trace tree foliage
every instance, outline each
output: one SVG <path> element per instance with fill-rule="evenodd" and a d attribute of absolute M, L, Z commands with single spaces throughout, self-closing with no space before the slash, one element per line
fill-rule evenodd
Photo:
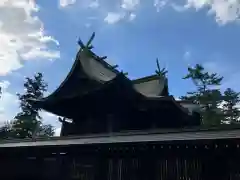
<path fill-rule="evenodd" d="M 33 78 L 31 78 L 27 77 L 24 83 L 24 87 L 25 91 L 23 94 L 17 94 L 18 97 L 20 102 L 20 107 L 21 111 L 15 116 L 11 132 L 12 136 L 16 138 L 32 138 L 35 136 L 52 136 L 54 131 L 53 132 L 53 127 L 49 125 L 43 125 L 41 116 L 39 114 L 40 110 L 38 107 L 34 107 L 29 101 L 29 99 L 38 99 L 42 98 L 47 89 L 47 85 L 44 80 L 43 77 L 42 73 L 36 73 Z"/>
<path fill-rule="evenodd" d="M 10 129 L 10 127 L 9 126 L 5 124 L 5 126 L 4 124 L 1 128 L 0 126 L 0 139 L 7 139 L 9 135 Z"/>
<path fill-rule="evenodd" d="M 223 109 L 225 121 L 231 124 L 239 123 L 239 108 L 237 106 L 240 101 L 239 94 L 240 96 L 240 93 L 235 92 L 233 89 L 229 88 L 227 88 L 224 92 L 224 97 L 225 102 L 223 104 Z"/>
<path fill-rule="evenodd" d="M 40 137 L 49 137 L 54 135 L 55 131 L 54 132 L 54 127 L 50 124 L 42 124 L 40 127 L 39 125 L 38 134 L 37 136 Z"/>
<path fill-rule="evenodd" d="M 6 121 L 2 127 L 0 127 L 0 139 L 6 139 L 11 138 L 11 133 L 13 122 L 14 121 Z"/>
<path fill-rule="evenodd" d="M 222 115 L 218 112 L 219 108 L 218 108 L 223 100 L 223 99 L 222 95 L 220 91 L 217 87 L 222 84 L 221 83 L 223 79 L 224 78 L 220 76 L 219 77 L 217 73 L 210 73 L 205 71 L 204 67 L 199 64 L 192 68 L 190 66 L 188 69 L 188 74 L 182 79 L 190 79 L 192 80 L 196 87 L 196 91 L 189 92 L 188 91 L 186 96 L 181 97 L 181 99 L 188 100 L 190 100 L 198 104 L 200 104 L 203 109 L 202 111 L 203 123 L 205 125 L 217 125 L 221 124 L 222 119 Z"/>

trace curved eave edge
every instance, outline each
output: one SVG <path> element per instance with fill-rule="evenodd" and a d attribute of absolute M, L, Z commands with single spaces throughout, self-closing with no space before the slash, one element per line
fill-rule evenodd
<path fill-rule="evenodd" d="M 41 108 L 42 110 L 42 105 L 46 103 L 46 100 L 40 99 L 31 99 L 33 98 L 27 100 L 27 102 L 31 104 L 33 106 L 37 108 Z"/>
<path fill-rule="evenodd" d="M 142 94 L 135 90 L 135 89 L 132 84 L 132 83 L 123 73 L 119 73 L 116 77 L 109 81 L 104 84 L 103 84 L 96 89 L 93 89 L 93 90 L 83 94 L 74 96 L 73 97 L 63 98 L 60 101 L 62 102 L 66 100 L 83 97 L 84 96 L 88 94 L 91 94 L 96 93 L 103 90 L 103 91 L 112 87 L 112 86 L 119 85 L 126 90 L 124 91 L 127 92 L 134 92 L 132 93 L 137 95 L 133 97 L 137 97 L 144 98 L 144 97 Z M 48 108 L 46 109 L 45 108 L 52 104 L 53 105 L 58 102 L 56 102 L 51 100 L 52 99 L 47 98 L 43 99 L 29 99 L 28 102 L 35 106 L 35 107 L 47 110 L 48 112 Z M 123 91 L 123 89 L 119 89 L 119 91 Z"/>
<path fill-rule="evenodd" d="M 107 89 L 114 84 L 118 84 L 120 81 L 123 85 L 122 87 L 127 89 L 127 91 L 131 91 L 135 93 L 138 97 L 151 100 L 153 98 L 154 100 L 165 101 L 170 101 L 179 109 L 183 112 L 187 114 L 189 114 L 189 110 L 188 109 L 183 107 L 179 102 L 175 100 L 173 96 L 167 96 L 163 97 L 159 96 L 154 97 L 150 97 L 142 95 L 141 93 L 134 88 L 132 81 L 127 78 L 123 73 L 119 73 L 115 78 L 99 87 L 99 88 L 89 92 L 87 93 L 95 93 L 104 89 Z M 46 105 L 48 105 L 51 103 L 51 99 L 47 98 L 43 99 L 29 99 L 29 103 L 30 103 L 39 108 L 44 109 L 45 109 Z M 79 97 L 79 94 L 78 96 L 72 97 L 71 98 Z M 87 94 L 85 94 L 80 95 L 83 96 Z M 65 99 L 70 99 L 68 98 L 67 98 Z M 63 98 L 62 100 L 64 100 Z"/>
<path fill-rule="evenodd" d="M 179 109 L 185 113 L 190 114 L 191 116 L 192 112 L 200 113 L 197 111 L 190 111 L 189 108 L 185 107 L 181 104 L 182 103 L 178 101 L 176 100 L 175 100 L 174 96 L 169 96 L 170 100 L 173 102 L 175 106 L 179 108 Z"/>
<path fill-rule="evenodd" d="M 187 108 L 183 107 L 180 103 L 177 102 L 173 96 L 170 96 L 172 101 L 176 106 L 177 107 L 182 111 L 187 114 L 191 113 L 190 112 Z"/>
<path fill-rule="evenodd" d="M 173 105 L 183 112 L 187 114 L 189 114 L 189 113 L 188 109 L 184 108 L 180 103 L 178 103 L 172 95 L 168 96 L 160 96 L 146 97 L 146 98 L 150 100 L 153 99 L 151 100 L 162 101 L 169 101 L 173 103 Z"/>
<path fill-rule="evenodd" d="M 171 95 L 172 96 L 168 96 L 164 97 L 167 98 L 165 99 L 171 101 L 175 106 L 183 112 L 187 114 L 189 114 L 189 113 L 188 109 L 184 108 L 181 104 L 177 102 L 173 96 Z"/>
<path fill-rule="evenodd" d="M 133 84 L 137 84 L 150 81 L 154 80 L 158 80 L 159 79 L 159 75 L 155 74 L 141 78 L 131 80 Z"/>

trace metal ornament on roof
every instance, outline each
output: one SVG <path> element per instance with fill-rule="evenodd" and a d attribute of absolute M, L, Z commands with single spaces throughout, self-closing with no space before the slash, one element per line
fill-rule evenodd
<path fill-rule="evenodd" d="M 168 70 L 167 72 L 166 68 L 162 68 L 161 70 L 158 58 L 156 59 L 157 69 L 155 72 L 158 76 L 164 80 L 164 87 L 163 92 L 162 92 L 164 96 L 169 96 L 168 87 L 168 81 L 167 76 Z"/>
<path fill-rule="evenodd" d="M 93 32 L 91 36 L 86 44 L 86 46 L 80 38 L 78 40 L 78 44 L 80 47 L 80 49 L 77 55 L 77 59 L 78 58 L 81 51 L 84 50 L 88 50 L 87 53 L 88 51 L 89 55 L 95 57 L 96 56 L 91 50 L 95 47 L 92 44 L 93 41 L 95 37 L 95 32 Z M 101 57 L 96 57 L 101 60 L 105 60 L 107 57 L 108 56 L 105 56 Z M 118 68 L 118 65 L 112 65 L 114 66 L 110 66 L 110 68 L 114 69 Z M 129 74 L 127 73 L 123 73 L 125 76 Z"/>
<path fill-rule="evenodd" d="M 93 46 L 91 44 L 93 40 L 95 37 L 95 32 L 93 32 L 90 38 L 86 44 L 85 46 L 83 42 L 79 37 L 78 43 L 81 48 L 82 49 L 86 48 L 91 49 L 93 49 Z"/>
<path fill-rule="evenodd" d="M 166 69 L 166 68 L 161 69 L 160 66 L 158 58 L 156 59 L 157 69 L 156 71 L 155 71 L 157 75 L 160 75 L 158 76 L 166 78 L 166 76 L 168 72 Z"/>

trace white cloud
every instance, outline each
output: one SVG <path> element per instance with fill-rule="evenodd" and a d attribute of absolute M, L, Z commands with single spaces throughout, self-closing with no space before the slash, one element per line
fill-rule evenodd
<path fill-rule="evenodd" d="M 0 87 L 2 87 L 2 94 L 0 100 L 0 126 L 4 125 L 5 122 L 12 120 L 19 110 L 19 106 L 18 99 L 16 95 L 11 93 L 8 91 L 10 84 L 8 81 L 4 81 L 0 82 Z"/>
<path fill-rule="evenodd" d="M 198 10 L 205 7 L 210 9 L 209 10 L 208 13 L 210 14 L 214 14 L 217 22 L 221 24 L 225 24 L 229 22 L 233 22 L 234 21 L 239 20 L 240 14 L 240 0 L 198 0 L 187 0 L 185 7 L 188 8 L 194 8 L 197 10 Z"/>
<path fill-rule="evenodd" d="M 61 7 L 66 7 L 66 6 L 74 4 L 76 1 L 77 0 L 59 0 L 59 3 Z"/>
<path fill-rule="evenodd" d="M 129 20 L 132 21 L 136 18 L 136 14 L 132 13 L 129 15 Z"/>
<path fill-rule="evenodd" d="M 121 6 L 123 9 L 130 10 L 130 11 L 135 10 L 138 5 L 139 5 L 140 1 L 141 0 L 122 0 L 122 5 Z"/>
<path fill-rule="evenodd" d="M 183 58 L 185 59 L 183 60 L 188 60 L 189 59 L 191 55 L 190 51 L 186 51 L 184 54 Z"/>
<path fill-rule="evenodd" d="M 139 7 L 140 0 L 122 0 L 121 7 L 121 11 L 119 12 L 108 12 L 108 13 L 104 20 L 106 22 L 109 24 L 114 24 L 125 18 L 131 21 L 133 21 L 136 17 L 136 13 L 134 13 L 137 7 L 138 5 Z"/>
<path fill-rule="evenodd" d="M 197 10 L 203 7 L 207 4 L 209 4 L 209 1 L 207 0 L 185 0 L 187 1 L 185 6 L 188 7 L 193 7 L 197 9 Z"/>
<path fill-rule="evenodd" d="M 98 8 L 100 4 L 99 5 L 99 0 L 78 0 L 80 1 L 74 0 L 59 0 L 59 3 L 60 7 L 64 8 L 74 4 L 78 2 L 80 2 L 80 4 L 84 7 L 94 8 Z"/>
<path fill-rule="evenodd" d="M 56 128 L 54 136 L 60 136 L 61 131 L 61 127 L 57 128 Z"/>
<path fill-rule="evenodd" d="M 48 50 L 42 51 L 41 48 L 37 47 L 35 48 L 33 48 L 29 51 L 22 55 L 22 58 L 26 60 L 33 59 L 39 57 L 47 57 L 49 60 L 53 59 L 58 58 L 60 57 L 60 53 L 58 51 L 54 51 Z"/>
<path fill-rule="evenodd" d="M 179 5 L 175 3 L 171 3 L 171 5 L 170 5 L 175 11 L 179 12 L 183 12 L 187 10 L 188 8 L 185 6 Z"/>
<path fill-rule="evenodd" d="M 18 69 L 22 67 L 21 60 L 26 60 L 38 58 L 57 58 L 60 56 L 58 51 L 50 50 L 48 44 L 51 43 L 58 45 L 58 43 L 53 37 L 45 35 L 44 27 L 42 22 L 38 16 L 34 15 L 39 9 L 34 0 L 2 0 L 0 3 L 0 68 L 0 75 L 4 75 Z"/>
<path fill-rule="evenodd" d="M 104 21 L 108 23 L 109 24 L 113 24 L 118 22 L 126 16 L 124 15 L 126 14 L 122 13 L 109 12 L 105 18 Z"/>
<path fill-rule="evenodd" d="M 168 1 L 169 0 L 154 0 L 154 5 L 156 8 L 158 13 L 163 7 L 165 7 L 167 5 Z"/>
<path fill-rule="evenodd" d="M 97 0 L 90 2 L 89 7 L 92 8 L 98 8 L 99 6 L 99 1 Z"/>
<path fill-rule="evenodd" d="M 106 6 L 106 2 L 108 1 L 104 1 L 103 4 L 100 4 L 99 0 L 83 0 L 79 1 L 75 0 L 59 0 L 59 3 L 61 7 L 66 7 L 75 3 L 79 3 L 77 7 L 86 8 L 99 8 L 100 5 L 103 5 L 104 7 L 105 8 L 101 8 L 101 13 L 105 13 L 107 14 L 105 18 L 104 17 L 104 22 L 108 23 L 109 24 L 114 24 L 118 22 L 123 19 L 132 21 L 133 20 L 135 19 L 136 15 L 135 11 L 136 11 L 140 3 L 140 0 L 121 0 L 120 4 L 116 3 L 117 5 L 117 9 L 116 11 L 111 9 L 110 11 L 106 11 L 108 10 L 108 6 Z M 88 22 L 86 27 L 89 27 L 89 23 Z"/>
<path fill-rule="evenodd" d="M 57 116 L 53 114 L 46 111 L 42 111 L 40 112 L 40 116 L 41 116 L 44 123 L 53 124 L 58 124 L 58 120 Z"/>
<path fill-rule="evenodd" d="M 51 113 L 45 111 L 41 111 L 40 116 L 41 116 L 43 121 L 42 120 L 43 124 L 52 124 L 50 125 L 54 126 L 55 130 L 55 135 L 60 135 L 61 125 L 61 123 L 59 121 L 57 116 Z"/>

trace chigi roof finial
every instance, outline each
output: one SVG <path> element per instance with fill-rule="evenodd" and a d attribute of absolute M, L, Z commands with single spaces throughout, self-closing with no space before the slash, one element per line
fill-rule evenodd
<path fill-rule="evenodd" d="M 163 79 L 164 85 L 164 87 L 161 94 L 159 95 L 164 96 L 169 96 L 168 84 L 168 80 L 167 76 L 168 70 L 167 72 L 166 68 L 162 68 L 161 70 L 158 58 L 156 59 L 157 69 L 156 71 L 155 71 L 158 76 L 162 79 Z"/>
<path fill-rule="evenodd" d="M 78 42 L 78 43 L 81 48 L 82 49 L 86 48 L 91 49 L 93 49 L 92 42 L 94 40 L 95 36 L 95 32 L 93 32 L 90 38 L 86 44 L 85 46 L 83 42 L 79 37 Z"/>
<path fill-rule="evenodd" d="M 155 71 L 157 75 L 160 75 L 158 76 L 166 78 L 168 71 L 167 72 L 166 68 L 161 69 L 160 66 L 158 58 L 156 59 L 157 69 L 156 71 Z"/>

